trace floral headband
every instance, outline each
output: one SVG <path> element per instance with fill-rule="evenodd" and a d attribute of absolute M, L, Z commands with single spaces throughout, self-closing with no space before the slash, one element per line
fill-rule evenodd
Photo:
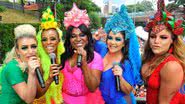
<path fill-rule="evenodd" d="M 89 18 L 86 10 L 81 10 L 77 7 L 75 3 L 73 3 L 73 6 L 71 10 L 67 12 L 65 12 L 64 23 L 64 27 L 65 25 L 66 29 L 70 26 L 78 27 L 79 26 L 82 24 L 86 25 L 88 27 L 90 24 L 90 19 Z"/>
<path fill-rule="evenodd" d="M 44 29 L 48 30 L 46 29 L 55 28 L 55 30 L 58 26 L 57 25 L 57 20 L 54 18 L 53 13 L 50 8 L 49 5 L 46 10 L 43 12 L 41 21 L 41 25 L 40 26 L 42 30 Z"/>
<path fill-rule="evenodd" d="M 164 4 L 164 0 L 158 0 L 158 10 L 153 19 L 151 19 L 149 23 L 146 25 L 145 30 L 146 31 L 148 32 L 151 31 L 154 33 L 158 33 L 158 32 L 162 31 L 162 30 L 167 28 L 172 31 L 173 34 L 177 35 L 181 35 L 183 34 L 185 30 L 184 28 L 185 26 L 183 24 L 183 20 L 175 20 L 175 19 L 172 15 L 172 14 L 168 12 L 165 8 Z"/>

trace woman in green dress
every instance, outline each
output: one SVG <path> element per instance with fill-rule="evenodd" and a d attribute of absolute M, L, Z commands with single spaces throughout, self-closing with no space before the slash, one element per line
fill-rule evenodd
<path fill-rule="evenodd" d="M 38 58 L 37 57 L 37 41 L 35 36 L 36 32 L 35 28 L 32 26 L 28 24 L 23 24 L 25 25 L 20 25 L 15 28 L 14 30 L 15 38 L 15 42 L 14 46 L 11 51 L 7 54 L 7 56 L 5 60 L 6 65 L 3 69 L 1 74 L 2 82 L 2 92 L 0 96 L 0 103 L 3 104 L 22 104 L 34 102 L 33 101 L 36 95 L 37 85 L 36 87 L 37 78 L 35 72 L 36 67 L 40 67 L 40 63 Z"/>

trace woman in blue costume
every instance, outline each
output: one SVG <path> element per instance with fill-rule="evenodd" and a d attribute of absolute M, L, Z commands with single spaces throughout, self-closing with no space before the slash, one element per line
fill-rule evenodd
<path fill-rule="evenodd" d="M 100 85 L 100 89 L 102 93 L 102 95 L 106 103 L 107 104 L 133 104 L 137 103 L 132 92 L 133 89 L 136 84 L 141 83 L 140 73 L 141 62 L 141 58 L 139 52 L 139 45 L 136 34 L 135 33 L 135 27 L 130 17 L 129 19 L 126 9 L 127 8 L 123 5 L 122 4 L 121 9 L 121 10 L 107 21 L 105 25 L 105 30 L 108 35 L 106 43 L 108 44 L 105 48 L 103 45 L 98 48 L 106 53 L 100 55 L 105 58 L 103 59 L 104 65 L 104 71 L 102 74 L 101 82 Z M 120 80 L 120 91 L 117 91 L 116 86 L 115 76 L 118 76 Z"/>

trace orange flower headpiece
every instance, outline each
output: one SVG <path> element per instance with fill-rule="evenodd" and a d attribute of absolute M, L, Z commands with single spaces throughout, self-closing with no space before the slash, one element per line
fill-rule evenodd
<path fill-rule="evenodd" d="M 181 35 L 183 34 L 185 29 L 184 30 L 183 20 L 175 20 L 175 19 L 172 15 L 172 14 L 167 11 L 164 4 L 164 0 L 158 0 L 158 10 L 153 19 L 151 19 L 149 23 L 146 25 L 145 30 L 146 31 L 148 32 L 151 31 L 154 33 L 157 33 L 163 30 L 164 29 L 169 28 L 167 29 L 171 30 L 174 35 Z"/>
<path fill-rule="evenodd" d="M 78 27 L 79 26 L 82 24 L 86 25 L 88 27 L 90 23 L 90 19 L 89 18 L 86 10 L 81 10 L 77 7 L 75 3 L 73 3 L 73 7 L 70 11 L 66 12 L 65 13 L 64 21 L 64 25 L 66 28 L 66 29 L 70 26 Z"/>

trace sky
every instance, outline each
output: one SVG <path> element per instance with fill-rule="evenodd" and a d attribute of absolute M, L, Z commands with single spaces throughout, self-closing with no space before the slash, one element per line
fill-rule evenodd
<path fill-rule="evenodd" d="M 135 3 L 143 1 L 144 0 L 112 0 L 113 3 L 119 6 L 117 7 L 120 7 L 122 3 L 123 4 L 128 5 L 135 4 Z M 103 7 L 104 6 L 104 2 L 109 1 L 107 0 L 91 0 L 94 1 L 99 7 Z M 148 0 L 146 1 L 151 1 L 154 5 L 155 6 L 156 6 L 158 0 Z M 168 0 L 165 0 L 165 4 L 168 4 Z M 155 7 L 155 8 L 156 8 L 157 7 Z"/>

